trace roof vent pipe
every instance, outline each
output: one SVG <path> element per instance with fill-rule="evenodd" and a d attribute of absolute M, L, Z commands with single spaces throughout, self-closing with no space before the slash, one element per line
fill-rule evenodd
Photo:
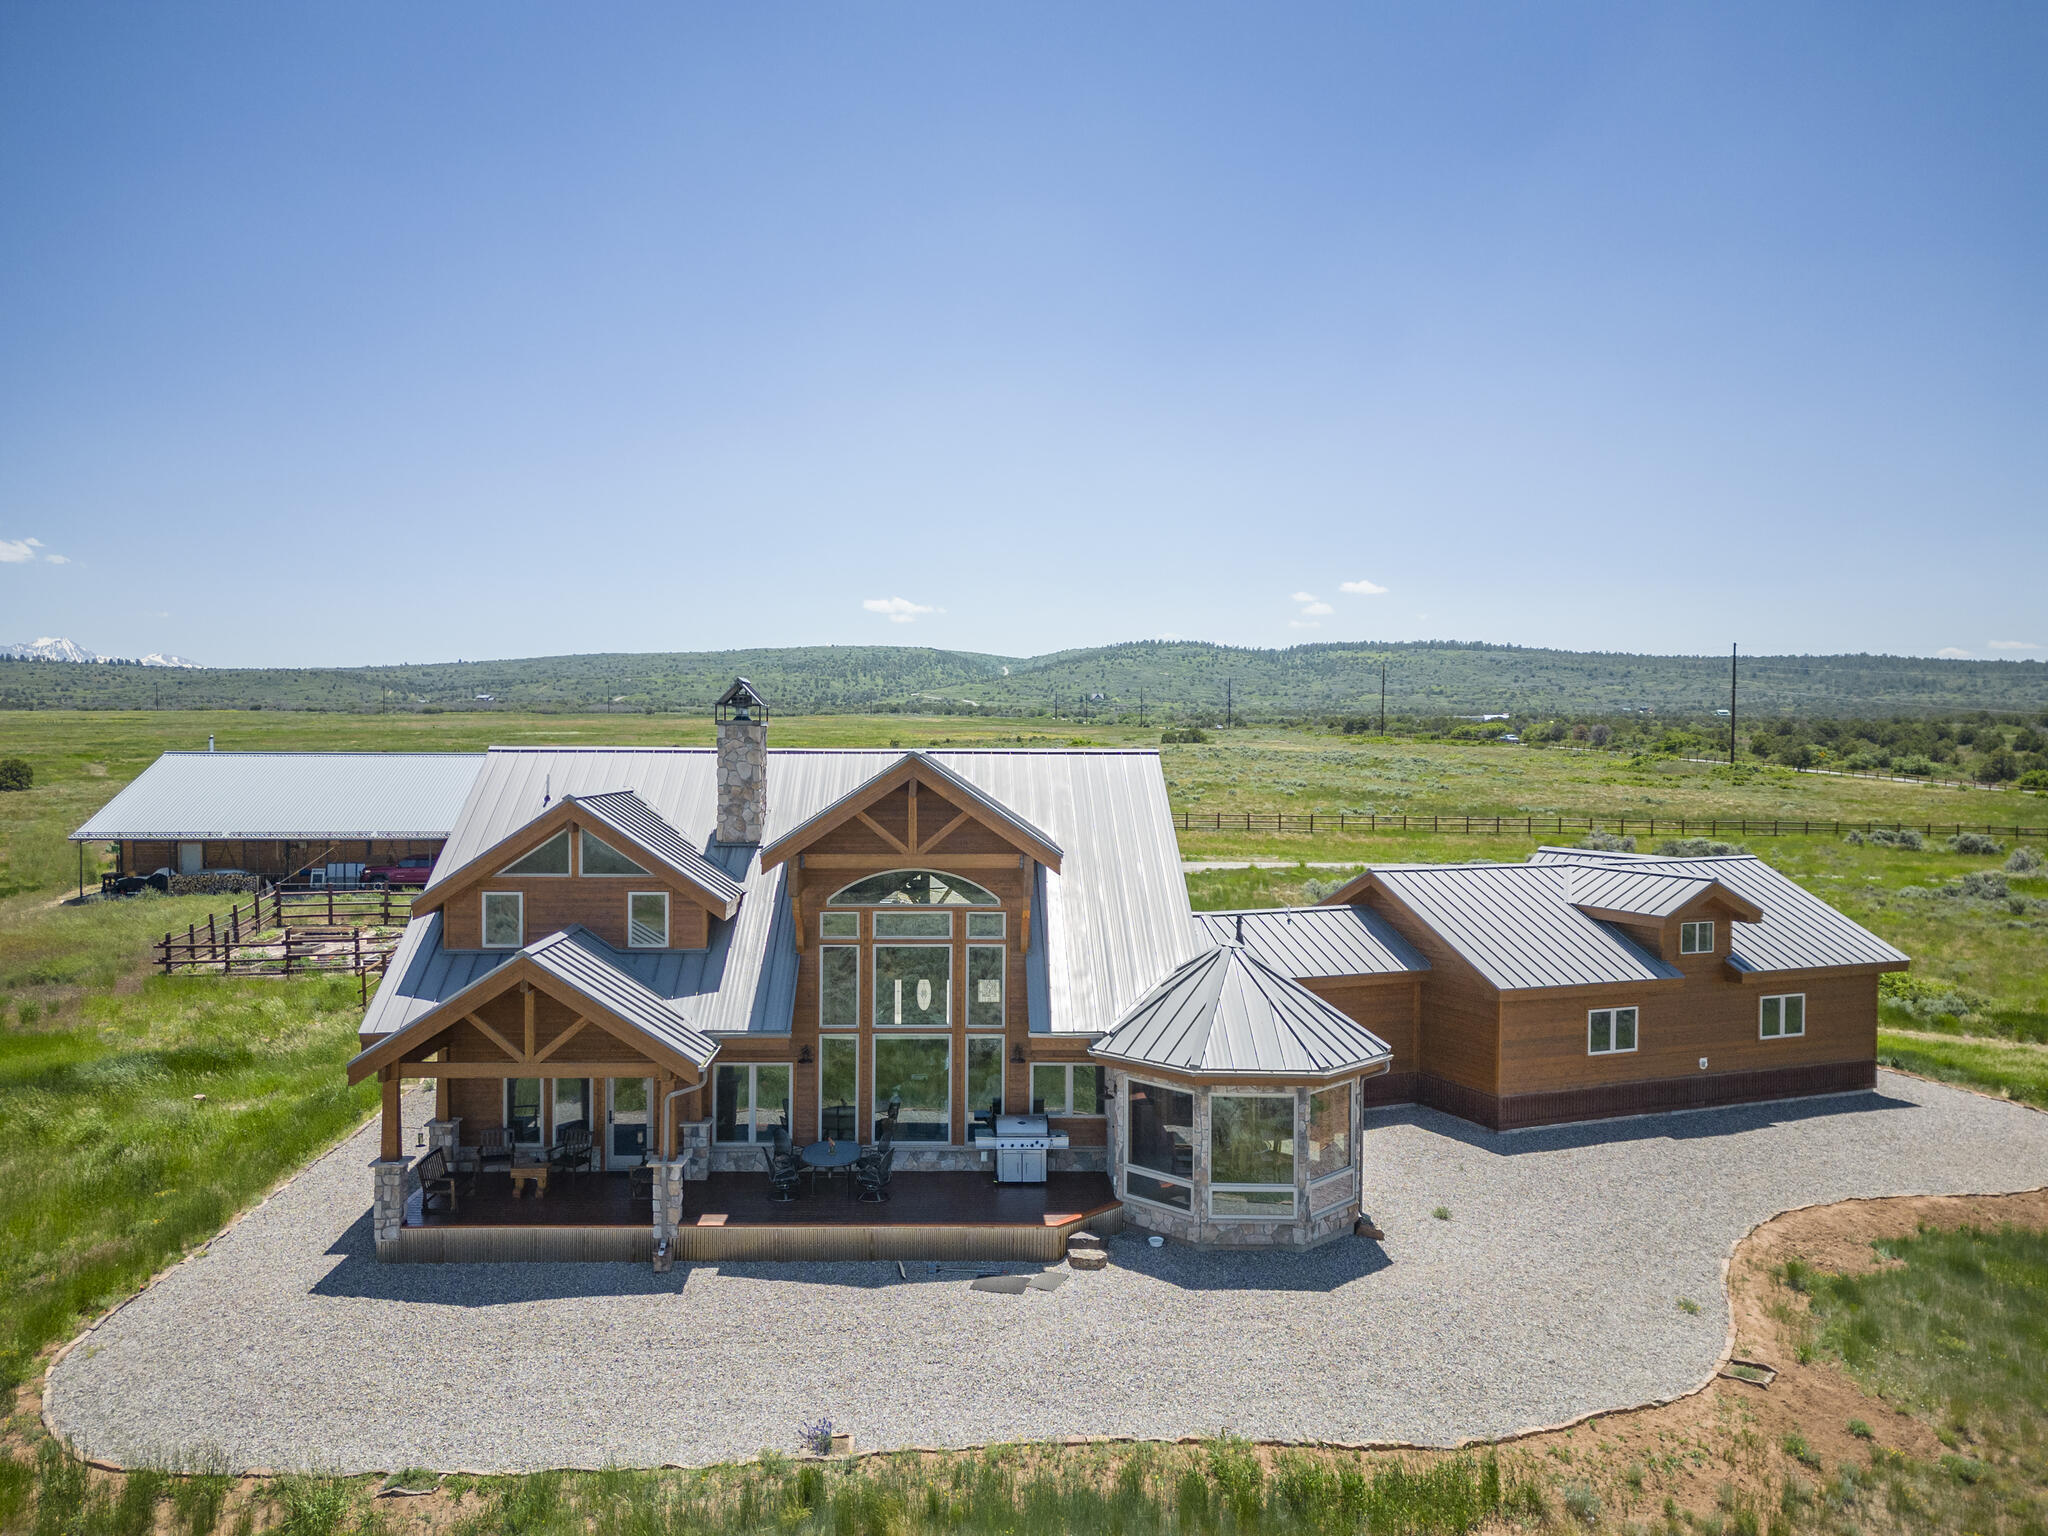
<path fill-rule="evenodd" d="M 1235 919 L 1235 942 L 1241 946 L 1243 942 L 1243 913 L 1238 913 Z"/>
<path fill-rule="evenodd" d="M 551 803 L 551 771 L 544 775 L 544 786 L 543 809 Z"/>
<path fill-rule="evenodd" d="M 211 753 L 215 751 L 215 735 L 209 734 L 207 751 Z"/>

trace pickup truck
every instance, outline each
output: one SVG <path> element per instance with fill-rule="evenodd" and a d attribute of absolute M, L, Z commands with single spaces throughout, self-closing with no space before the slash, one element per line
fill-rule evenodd
<path fill-rule="evenodd" d="M 395 887 L 404 886 L 422 887 L 427 883 L 434 861 L 432 855 L 409 855 L 389 865 L 373 865 L 365 867 L 360 878 L 364 884 L 381 884 Z"/>

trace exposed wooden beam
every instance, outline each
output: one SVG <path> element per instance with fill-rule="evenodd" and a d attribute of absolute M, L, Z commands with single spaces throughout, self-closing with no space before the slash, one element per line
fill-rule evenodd
<path fill-rule="evenodd" d="M 504 1079 L 525 1075 L 514 1064 L 431 1060 L 399 1062 L 391 1070 L 406 1078 Z M 604 1078 L 646 1076 L 666 1065 L 648 1057 L 637 1060 L 616 1060 L 596 1062 L 549 1061 L 545 1075 L 554 1078 Z M 688 1070 L 690 1085 L 695 1086 L 702 1080 L 692 1065 Z"/>
<path fill-rule="evenodd" d="M 926 866 L 940 871 L 1011 870 L 1017 868 L 1017 855 L 1011 854 L 937 854 L 920 860 Z M 869 854 L 809 853 L 807 857 L 812 867 L 823 869 L 873 870 L 876 856 Z"/>
<path fill-rule="evenodd" d="M 884 841 L 892 851 L 906 854 L 912 851 L 912 845 L 908 845 L 881 825 L 867 811 L 863 810 L 856 813 L 856 819 Z"/>
<path fill-rule="evenodd" d="M 967 811 L 961 811 L 945 823 L 924 842 L 922 849 L 929 849 L 936 846 L 955 828 L 969 818 Z M 914 847 L 912 852 L 921 851 Z"/>
<path fill-rule="evenodd" d="M 578 1016 L 569 1027 L 532 1058 L 534 1064 L 544 1063 L 586 1027 L 591 1021 L 588 1017 Z"/>
<path fill-rule="evenodd" d="M 515 1063 L 523 1061 L 527 1053 L 522 1053 L 476 1013 L 472 1012 L 465 1015 L 465 1020 L 476 1028 L 505 1053 L 508 1059 Z"/>
<path fill-rule="evenodd" d="M 529 1060 L 534 1055 L 536 1043 L 536 1024 L 535 1020 L 536 1004 L 535 992 L 530 983 L 522 982 L 524 1046 L 523 1057 Z"/>
<path fill-rule="evenodd" d="M 908 793 L 907 840 L 909 849 L 915 849 L 918 845 L 918 779 L 914 776 L 908 780 Z"/>

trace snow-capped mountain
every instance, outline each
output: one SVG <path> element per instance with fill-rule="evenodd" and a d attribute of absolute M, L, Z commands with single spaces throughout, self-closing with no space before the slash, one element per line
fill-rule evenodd
<path fill-rule="evenodd" d="M 171 654 L 155 652 L 136 658 L 122 658 L 89 651 L 67 638 L 41 637 L 34 641 L 0 645 L 0 659 L 35 660 L 80 663 L 108 663 L 125 661 L 144 666 L 198 669 L 202 664 Z"/>

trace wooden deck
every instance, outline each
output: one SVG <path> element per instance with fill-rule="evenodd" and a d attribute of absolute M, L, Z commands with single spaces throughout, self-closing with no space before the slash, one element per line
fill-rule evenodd
<path fill-rule="evenodd" d="M 679 1261 L 936 1259 L 1057 1261 L 1076 1231 L 1112 1232 L 1122 1228 L 1122 1208 L 1106 1175 L 1056 1172 L 1044 1185 L 998 1185 L 980 1173 L 902 1173 L 894 1176 L 889 1202 L 865 1205 L 851 1197 L 844 1180 L 789 1202 L 774 1201 L 765 1174 L 720 1174 L 689 1184 L 674 1257 Z M 413 1263 L 548 1260 L 646 1261 L 652 1257 L 652 1217 L 648 1199 L 631 1197 L 625 1174 L 592 1174 L 555 1179 L 546 1195 L 514 1197 L 505 1174 L 487 1174 L 453 1212 L 441 1207 L 423 1213 L 414 1194 L 395 1258 Z"/>

